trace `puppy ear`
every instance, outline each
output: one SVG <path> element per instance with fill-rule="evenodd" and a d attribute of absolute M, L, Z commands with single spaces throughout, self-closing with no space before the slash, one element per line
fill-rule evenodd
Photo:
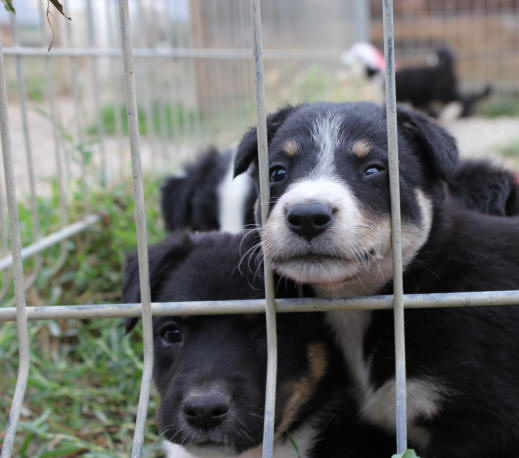
<path fill-rule="evenodd" d="M 253 162 L 257 161 L 258 148 L 257 139 L 257 131 L 256 127 L 253 127 L 244 135 L 238 147 L 234 160 L 234 177 L 246 171 Z M 298 108 L 288 105 L 275 113 L 272 113 L 267 116 L 267 133 L 268 143 L 269 145 L 277 131 L 291 113 L 295 111 Z"/>
<path fill-rule="evenodd" d="M 404 133 L 413 138 L 420 144 L 427 158 L 441 177 L 448 182 L 452 181 L 458 160 L 459 154 L 455 139 L 448 133 L 427 116 L 406 108 L 398 107 L 397 113 L 398 123 Z"/>
<path fill-rule="evenodd" d="M 161 209 L 167 232 L 171 232 L 189 227 L 190 223 L 191 200 L 193 192 L 193 186 L 188 177 L 176 177 L 172 176 L 165 179 L 161 189 Z"/>
<path fill-rule="evenodd" d="M 157 294 L 160 290 L 164 281 L 172 271 L 178 268 L 181 263 L 186 257 L 192 249 L 192 240 L 188 233 L 177 234 L 156 245 L 150 246 L 148 251 L 151 299 L 154 301 Z M 122 297 L 125 303 L 139 303 L 141 300 L 138 263 L 137 253 L 128 256 L 124 272 L 123 279 Z M 138 318 L 127 318 L 125 321 L 126 332 L 131 331 L 138 321 Z"/>

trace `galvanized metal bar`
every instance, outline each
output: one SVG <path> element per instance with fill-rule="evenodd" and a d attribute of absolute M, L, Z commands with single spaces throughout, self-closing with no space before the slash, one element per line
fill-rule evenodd
<path fill-rule="evenodd" d="M 259 173 L 260 189 L 261 221 L 263 226 L 266 222 L 270 204 L 270 196 L 268 172 L 268 144 L 266 122 L 266 115 L 262 51 L 261 0 L 252 0 L 250 13 L 251 17 L 255 71 L 255 84 Z M 264 419 L 263 444 L 262 458 L 269 458 L 273 457 L 275 417 L 276 385 L 277 381 L 277 342 L 276 319 L 276 307 L 273 277 L 270 261 L 264 254 L 265 293 L 266 297 L 265 307 L 267 338 L 267 372 Z"/>
<path fill-rule="evenodd" d="M 6 81 L 6 75 L 4 63 L 2 39 L 0 31 L 0 129 L 5 180 L 10 228 L 11 249 L 14 260 L 13 267 L 13 273 L 16 307 L 19 354 L 19 364 L 16 384 L 0 456 L 4 458 L 9 458 L 12 454 L 17 427 L 28 379 L 30 362 L 29 347 L 29 341 L 26 310 L 24 280 L 23 263 L 21 255 L 21 245 L 15 181 L 11 139 L 9 127 Z"/>
<path fill-rule="evenodd" d="M 395 343 L 396 408 L 397 453 L 403 453 L 407 448 L 406 388 L 405 338 L 404 327 L 404 305 L 403 282 L 402 249 L 400 199 L 398 153 L 397 122 L 397 112 L 395 90 L 394 51 L 393 4 L 392 0 L 383 0 L 384 48 L 386 65 L 385 70 L 385 90 L 387 126 L 387 134 L 389 154 L 390 193 L 391 199 L 391 223 L 393 266 L 394 323 Z"/>
<path fill-rule="evenodd" d="M 17 86 L 21 117 L 28 176 L 29 182 L 29 195 L 31 211 L 32 229 L 32 238 L 36 241 L 41 238 L 38 214 L 38 207 L 36 197 L 36 189 L 33 165 L 32 151 L 27 117 L 25 84 L 20 56 L 15 56 L 15 63 Z M 34 265 L 30 276 L 25 282 L 25 289 L 29 289 L 38 277 L 43 263 L 41 256 L 35 256 Z M 19 45 L 18 30 L 15 15 L 11 14 L 10 20 L 12 39 L 15 45 Z"/>
<path fill-rule="evenodd" d="M 66 226 L 59 230 L 27 246 L 21 250 L 21 258 L 26 259 L 39 253 L 52 246 L 69 238 L 74 235 L 87 229 L 96 224 L 101 219 L 100 215 L 93 214 L 87 216 L 83 219 Z M 4 270 L 13 264 L 13 256 L 8 256 L 0 259 L 0 271 Z"/>
<path fill-rule="evenodd" d="M 158 170 L 157 164 L 158 154 L 158 142 L 154 126 L 153 103 L 153 92 L 150 81 L 151 67 L 147 62 L 145 66 L 141 64 L 141 70 L 138 77 L 140 81 L 138 86 L 140 91 L 146 122 L 146 137 L 151 166 L 154 171 Z M 137 10 L 136 15 L 135 28 L 137 35 L 137 40 L 139 44 L 146 45 L 146 38 L 142 32 L 145 30 L 145 25 L 142 20 L 144 16 L 142 8 L 142 0 L 137 0 Z M 156 50 L 146 47 L 151 53 L 149 57 L 153 57 L 157 55 Z M 134 51 L 131 52 L 135 55 Z"/>
<path fill-rule="evenodd" d="M 129 12 L 128 0 L 119 0 L 119 12 L 123 53 L 127 110 L 132 162 L 135 209 L 135 216 L 137 231 L 139 278 L 142 308 L 143 344 L 144 348 L 143 370 L 132 449 L 132 458 L 140 458 L 142 454 L 145 426 L 151 386 L 153 362 L 153 337 L 151 303 L 146 226 L 146 214 L 145 210 L 141 158 L 140 157 L 139 130 L 133 59 L 131 50 Z"/>
<path fill-rule="evenodd" d="M 113 77 L 111 78 L 112 88 L 112 97 L 114 108 L 115 134 L 117 138 L 117 143 L 119 163 L 119 177 L 123 177 L 125 166 L 124 149 L 122 120 L 121 111 L 121 103 L 120 90 L 122 79 L 122 75 L 118 72 L 119 60 L 116 56 L 110 56 L 109 60 L 113 73 Z M 113 33 L 114 21 L 112 8 L 116 4 L 111 1 L 105 1 L 105 14 L 107 34 L 108 44 L 110 46 L 115 46 L 117 43 L 115 37 L 119 35 Z"/>
<path fill-rule="evenodd" d="M 404 295 L 405 309 L 414 309 L 464 307 L 519 306 L 519 290 L 495 291 L 464 293 L 441 293 Z M 276 309 L 278 313 L 319 312 L 327 312 L 335 310 L 393 310 L 393 295 L 385 296 L 370 296 L 339 298 L 308 298 L 276 299 Z M 52 305 L 27 307 L 27 317 L 30 320 L 76 319 L 140 317 L 142 312 L 141 303 L 124 303 L 122 304 L 93 304 L 56 306 Z M 153 316 L 201 315 L 221 315 L 247 313 L 265 313 L 265 300 L 260 299 L 252 300 L 164 302 L 150 304 Z M 0 308 L 0 322 L 12 321 L 16 320 L 16 308 L 12 307 Z"/>
<path fill-rule="evenodd" d="M 247 49 L 203 48 L 187 48 L 157 49 L 146 47 L 140 47 L 133 50 L 134 58 L 141 58 L 172 57 L 180 59 L 202 59 L 219 60 L 236 59 L 249 60 L 252 56 L 251 51 Z M 56 57 L 67 57 L 71 56 L 82 57 L 94 57 L 121 56 L 121 51 L 116 48 L 69 48 L 65 47 L 53 48 L 49 51 L 45 48 L 39 47 L 10 47 L 5 49 L 5 55 L 38 56 L 50 55 Z M 264 60 L 290 60 L 313 61 L 329 61 L 338 62 L 344 50 L 338 49 L 300 50 L 294 49 L 270 49 L 264 51 Z"/>
<path fill-rule="evenodd" d="M 60 226 L 64 226 L 67 221 L 67 212 L 68 212 L 64 187 L 63 168 L 60 146 L 60 140 L 57 127 L 59 122 L 59 117 L 55 102 L 55 91 L 53 74 L 54 68 L 52 57 L 47 56 L 44 63 L 49 107 L 49 119 L 51 126 L 54 150 L 54 159 L 56 166 L 56 178 L 58 193 L 58 210 Z M 60 253 L 58 258 L 52 267 L 52 274 L 56 273 L 63 265 L 67 259 L 68 251 L 67 244 L 63 242 L 60 247 Z M 42 43 L 49 41 L 45 27 L 45 17 L 44 12 L 46 9 L 46 1 L 42 0 L 40 10 L 40 25 L 41 39 Z"/>
<path fill-rule="evenodd" d="M 74 120 L 76 135 L 76 142 L 79 146 L 80 162 L 80 185 L 81 195 L 83 202 L 83 210 L 86 214 L 88 210 L 88 191 L 87 172 L 86 155 L 82 147 L 84 137 L 82 128 L 80 107 L 81 103 L 80 98 L 80 93 L 78 83 L 78 74 L 79 76 L 77 57 L 75 56 L 70 56 L 69 61 L 69 72 L 72 90 L 74 110 Z M 70 48 L 72 45 L 72 31 L 70 21 L 65 21 L 66 36 L 66 46 Z M 67 8 L 69 0 L 64 1 L 64 7 Z"/>
<path fill-rule="evenodd" d="M 149 67 L 155 77 L 155 81 L 152 80 L 152 84 L 158 94 L 157 97 L 153 97 L 155 100 L 158 117 L 158 128 L 160 143 L 160 148 L 162 163 L 159 170 L 162 174 L 166 173 L 169 165 L 168 160 L 168 142 L 167 138 L 166 105 L 167 98 L 165 96 L 167 92 L 164 74 L 164 70 L 167 66 L 162 67 L 160 64 L 165 62 L 167 58 L 161 58 L 157 57 L 155 61 L 155 65 L 149 65 Z M 150 13 L 152 16 L 152 21 L 155 25 L 152 30 L 152 45 L 154 50 L 158 50 L 159 40 L 159 36 L 161 21 L 157 17 L 157 11 L 155 7 L 156 0 L 151 0 L 149 6 Z M 152 70 L 161 68 L 163 71 L 155 72 Z"/>
<path fill-rule="evenodd" d="M 93 99 L 97 122 L 97 131 L 99 142 L 100 164 L 100 180 L 102 186 L 106 186 L 107 177 L 106 160 L 106 153 L 104 139 L 105 135 L 100 98 L 100 88 L 97 55 L 91 55 L 91 77 L 93 88 Z M 92 7 L 92 0 L 86 0 L 87 10 L 88 42 L 91 49 L 96 49 L 96 38 Z"/>

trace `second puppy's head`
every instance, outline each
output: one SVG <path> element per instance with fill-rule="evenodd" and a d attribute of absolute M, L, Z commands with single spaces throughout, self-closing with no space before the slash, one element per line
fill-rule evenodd
<path fill-rule="evenodd" d="M 288 107 L 269 116 L 267 123 L 268 132 L 271 204 L 267 222 L 262 231 L 262 243 L 277 272 L 293 280 L 343 294 L 373 294 L 392 277 L 388 154 L 385 109 L 369 103 L 315 103 L 296 107 Z M 424 115 L 402 108 L 398 110 L 400 179 L 404 263 L 409 263 L 428 238 L 433 216 L 433 207 L 443 199 L 444 180 L 450 180 L 457 162 L 458 152 L 453 138 Z M 252 129 L 242 139 L 235 161 L 235 174 L 242 173 L 257 159 L 256 129 Z"/>
<path fill-rule="evenodd" d="M 231 457 L 260 445 L 262 440 L 267 354 L 265 319 L 262 314 L 211 316 L 160 316 L 153 319 L 155 365 L 154 380 L 160 395 L 159 424 L 166 440 L 182 445 L 193 456 Z M 150 248 L 150 271 L 152 300 L 160 301 L 238 300 L 264 297 L 262 275 L 257 275 L 253 260 L 242 259 L 242 255 L 255 245 L 251 239 L 219 233 L 177 236 Z M 333 368 L 340 366 L 340 357 L 334 350 L 319 314 L 279 314 L 278 319 L 278 338 L 279 360 L 276 411 L 276 437 L 280 437 L 294 426 L 322 409 L 330 392 L 330 383 L 341 384 L 341 371 L 332 375 Z M 127 265 L 124 282 L 124 301 L 140 301 L 137 262 L 134 256 Z M 277 296 L 294 296 L 296 291 L 282 284 Z M 127 329 L 134 326 L 137 319 L 127 320 Z"/>

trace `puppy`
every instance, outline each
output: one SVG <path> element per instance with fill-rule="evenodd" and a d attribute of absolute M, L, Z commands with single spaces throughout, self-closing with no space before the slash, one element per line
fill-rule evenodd
<path fill-rule="evenodd" d="M 343 104 L 315 103 L 294 107 L 287 107 L 269 116 L 267 122 L 269 153 L 271 204 L 267 221 L 261 232 L 263 249 L 278 273 L 297 282 L 310 285 L 316 295 L 331 297 L 392 293 L 392 261 L 387 144 L 385 110 L 373 104 L 363 103 Z M 519 335 L 517 328 L 519 309 L 515 307 L 451 308 L 406 311 L 408 436 L 423 458 L 496 458 L 519 456 Z M 459 154 L 454 139 L 424 115 L 400 107 L 398 111 L 398 132 L 404 287 L 406 293 L 505 290 L 519 289 L 519 218 L 490 216 L 462 208 L 447 197 L 446 183 L 453 179 Z M 333 311 L 326 318 L 335 333 L 358 392 L 358 407 L 363 419 L 390 432 L 395 430 L 394 397 L 395 393 L 393 315 L 391 311 Z M 243 137 L 236 156 L 235 173 L 243 173 L 256 159 L 256 130 L 252 129 Z"/>
<path fill-rule="evenodd" d="M 233 180 L 232 167 L 234 149 L 221 153 L 211 146 L 200 158 L 185 166 L 185 175 L 167 177 L 161 189 L 161 208 L 167 231 L 172 232 L 176 230 L 189 229 L 197 231 L 220 230 L 233 233 L 241 232 L 245 225 L 253 223 L 253 203 L 256 197 L 253 184 L 249 177 L 245 175 Z"/>
<path fill-rule="evenodd" d="M 154 378 L 160 397 L 158 418 L 161 431 L 168 442 L 168 456 L 178 458 L 190 456 L 255 458 L 261 456 L 267 356 L 264 315 L 195 316 L 185 317 L 162 316 L 153 318 L 155 367 Z M 349 389 L 352 385 L 345 371 L 340 352 L 336 349 L 320 314 L 279 314 L 278 319 L 278 346 L 279 354 L 275 436 L 275 458 L 328 457 L 344 458 L 347 449 L 352 457 L 390 456 L 394 449 L 394 437 L 375 427 L 360 422 Z M 208 233 L 176 236 L 150 248 L 150 274 L 152 301 L 172 301 L 264 298 L 263 278 L 255 272 L 254 260 L 240 254 L 259 248 L 251 236 Z M 140 301 L 137 261 L 133 256 L 129 261 L 124 275 L 123 296 L 126 302 Z M 289 281 L 278 283 L 277 296 L 296 296 L 297 292 Z M 138 319 L 131 319 L 126 322 L 129 331 Z"/>
<path fill-rule="evenodd" d="M 488 85 L 478 93 L 467 95 L 461 94 L 458 87 L 458 80 L 455 70 L 455 60 L 454 55 L 448 47 L 442 47 L 436 51 L 430 65 L 414 67 L 399 68 L 395 73 L 396 101 L 410 103 L 414 108 L 419 109 L 432 116 L 441 118 L 454 117 L 466 117 L 472 115 L 478 102 L 489 96 L 492 92 L 492 88 Z"/>
<path fill-rule="evenodd" d="M 480 91 L 469 95 L 460 93 L 455 67 L 455 58 L 451 49 L 447 47 L 442 47 L 429 57 L 427 65 L 396 68 L 395 75 L 396 97 L 398 102 L 407 103 L 431 116 L 447 120 L 454 118 L 472 116 L 479 102 L 486 98 L 493 92 L 493 88 L 488 85 Z M 368 43 L 360 42 L 355 44 L 341 56 L 342 64 L 359 74 L 359 66 L 363 69 L 366 80 L 375 80 L 381 88 L 379 101 L 383 100 L 384 73 L 385 66 L 384 57 L 377 48 Z"/>

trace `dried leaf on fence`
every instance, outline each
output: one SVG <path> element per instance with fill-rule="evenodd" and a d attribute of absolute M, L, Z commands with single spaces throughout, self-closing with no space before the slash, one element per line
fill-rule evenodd
<path fill-rule="evenodd" d="M 12 0 L 1 0 L 6 10 L 9 12 L 15 13 L 15 10 L 12 3 Z"/>
<path fill-rule="evenodd" d="M 57 0 L 49 0 L 54 6 L 66 19 L 71 20 L 71 17 L 66 16 L 64 12 L 63 5 Z M 11 1 L 9 0 L 2 0 L 5 1 Z"/>

